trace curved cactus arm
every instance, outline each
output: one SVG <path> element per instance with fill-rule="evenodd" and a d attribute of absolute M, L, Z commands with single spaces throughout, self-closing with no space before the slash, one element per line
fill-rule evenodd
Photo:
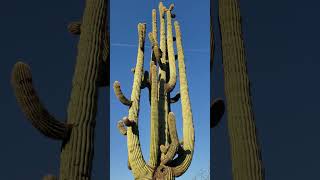
<path fill-rule="evenodd" d="M 31 122 L 33 126 L 37 129 L 44 135 L 50 138 L 56 139 L 63 140 L 67 139 L 69 137 L 72 126 L 61 122 L 55 119 L 46 109 L 42 104 L 32 84 L 32 76 L 31 72 L 30 67 L 22 62 L 17 62 L 14 66 L 12 72 L 12 77 L 11 82 L 18 102 L 23 111 L 26 116 Z"/>
<path fill-rule="evenodd" d="M 180 93 L 177 93 L 174 97 L 170 98 L 170 103 L 177 103 L 175 102 L 179 101 L 180 97 Z"/>
<path fill-rule="evenodd" d="M 51 174 L 45 176 L 44 175 L 43 180 L 57 180 L 57 177 L 53 175 L 49 175 Z"/>
<path fill-rule="evenodd" d="M 176 128 L 176 120 L 173 112 L 170 112 L 168 115 L 168 120 L 169 130 L 171 141 L 171 143 L 164 156 L 162 160 L 161 158 L 161 164 L 166 165 L 169 161 L 173 160 L 173 159 L 177 152 L 179 144 L 179 141 Z"/>
<path fill-rule="evenodd" d="M 158 43 L 154 37 L 153 33 L 150 32 L 148 35 L 150 42 L 152 46 L 153 53 L 155 58 L 155 62 L 160 62 L 161 52 L 160 48 L 159 47 Z"/>
<path fill-rule="evenodd" d="M 81 33 L 81 22 L 71 22 L 68 26 L 68 30 L 71 34 L 76 35 L 80 35 Z"/>
<path fill-rule="evenodd" d="M 139 40 L 139 44 L 137 57 L 137 61 L 135 69 L 134 81 L 133 84 L 131 97 L 132 103 L 131 107 L 129 109 L 129 117 L 128 115 L 129 120 L 134 122 L 133 126 L 127 128 L 127 139 L 128 153 L 130 165 L 132 169 L 133 176 L 137 179 L 147 176 L 148 177 L 152 177 L 153 171 L 151 167 L 147 165 L 143 157 L 140 145 L 138 125 L 138 119 L 140 103 L 141 82 L 142 70 L 143 72 L 144 50 L 145 34 L 146 28 L 146 24 L 139 23 L 138 28 Z"/>
<path fill-rule="evenodd" d="M 216 126 L 220 121 L 225 111 L 225 108 L 224 101 L 220 99 L 215 100 L 211 105 L 210 108 L 210 127 L 212 128 Z"/>
<path fill-rule="evenodd" d="M 113 85 L 114 91 L 116 96 L 122 104 L 123 104 L 130 107 L 132 105 L 132 101 L 125 97 L 125 96 L 122 92 L 120 84 L 120 82 L 116 81 L 115 81 Z"/>
<path fill-rule="evenodd" d="M 180 176 L 187 170 L 190 165 L 193 156 L 194 148 L 194 132 L 192 112 L 191 107 L 188 89 L 188 85 L 185 68 L 184 57 L 183 49 L 181 39 L 181 35 L 179 23 L 176 20 L 174 24 L 176 35 L 176 40 L 178 55 L 178 60 L 179 72 L 180 82 L 181 104 L 182 108 L 183 126 L 183 153 L 175 159 L 172 163 L 173 172 L 176 177 Z"/>
<path fill-rule="evenodd" d="M 177 78 L 175 61 L 175 57 L 173 43 L 172 27 L 171 12 L 172 11 L 168 10 L 166 11 L 167 23 L 167 41 L 169 65 L 169 74 L 170 72 L 169 80 L 166 85 L 165 89 L 167 93 L 170 93 L 174 88 L 176 84 L 176 78 Z"/>
<path fill-rule="evenodd" d="M 153 61 L 152 60 L 150 64 L 151 84 L 151 119 L 150 126 L 151 124 L 150 133 L 151 136 L 150 141 L 150 159 L 149 163 L 152 168 L 154 168 L 158 165 L 159 155 L 159 131 L 158 112 L 158 91 L 157 86 L 158 88 L 157 72 L 157 68 Z"/>

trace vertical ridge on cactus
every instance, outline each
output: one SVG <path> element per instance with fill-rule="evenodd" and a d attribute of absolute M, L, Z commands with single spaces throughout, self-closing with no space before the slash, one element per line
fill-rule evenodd
<path fill-rule="evenodd" d="M 138 24 L 139 44 L 137 62 L 134 72 L 134 78 L 131 97 L 132 104 L 129 109 L 129 114 L 128 119 L 135 123 L 133 126 L 128 126 L 125 130 L 121 121 L 117 125 L 121 133 L 127 135 L 128 159 L 128 164 L 135 179 L 140 180 L 154 179 L 169 180 L 173 180 L 186 172 L 191 162 L 194 150 L 194 131 L 192 114 L 185 67 L 180 28 L 177 22 L 174 23 L 176 35 L 176 43 L 178 54 L 178 63 L 180 86 L 180 93 L 170 99 L 170 92 L 175 87 L 176 81 L 176 70 L 172 29 L 171 20 L 171 10 L 173 10 L 173 5 L 167 10 L 161 1 L 159 4 L 160 32 L 160 45 L 157 44 L 156 33 L 156 16 L 154 8 L 152 11 L 152 32 L 149 33 L 149 39 L 152 45 L 152 56 L 156 54 L 156 50 L 160 47 L 161 56 L 156 57 L 157 61 L 152 58 L 150 59 L 149 85 L 150 90 L 149 94 L 151 110 L 150 117 L 150 159 L 148 164 L 144 159 L 141 149 L 139 137 L 139 132 L 138 119 L 140 107 L 140 95 L 143 85 L 142 81 L 144 45 L 145 37 L 145 24 Z M 179 142 L 177 133 L 175 116 L 170 110 L 170 104 L 178 101 L 181 96 L 181 101 L 183 121 L 183 138 L 184 144 L 183 148 Z M 166 28 L 168 33 L 166 38 Z"/>

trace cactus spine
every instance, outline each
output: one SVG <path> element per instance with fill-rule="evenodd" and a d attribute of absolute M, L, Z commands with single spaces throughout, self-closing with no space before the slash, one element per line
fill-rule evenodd
<path fill-rule="evenodd" d="M 223 58 L 225 85 L 225 92 L 227 103 L 228 124 L 229 134 L 231 145 L 232 166 L 233 178 L 235 180 L 263 180 L 264 178 L 261 156 L 254 119 L 250 94 L 250 86 L 246 66 L 244 45 L 242 37 L 239 1 L 235 0 L 219 0 L 219 16 L 222 40 Z"/>
<path fill-rule="evenodd" d="M 150 62 L 150 77 L 145 86 L 142 81 L 146 79 L 143 73 L 144 49 L 144 44 L 146 33 L 146 25 L 139 22 L 138 29 L 139 39 L 137 61 L 134 71 L 134 79 L 131 96 L 131 99 L 125 102 L 132 102 L 129 108 L 129 115 L 118 122 L 118 126 L 120 133 L 127 136 L 128 158 L 128 165 L 135 179 L 163 179 L 170 180 L 180 176 L 187 170 L 191 162 L 194 150 L 194 134 L 193 121 L 184 61 L 184 57 L 180 27 L 177 21 L 174 22 L 176 37 L 176 43 L 178 55 L 178 63 L 180 86 L 180 93 L 171 99 L 170 94 L 176 83 L 176 71 L 174 50 L 173 45 L 174 40 L 172 30 L 171 18 L 176 16 L 170 13 L 173 9 L 173 4 L 167 9 L 160 1 L 159 5 L 160 23 L 160 46 L 158 46 L 156 24 L 156 9 L 152 10 L 152 32 L 148 34 L 152 47 L 152 58 Z M 141 89 L 145 87 L 150 88 L 149 92 L 151 109 L 151 113 L 150 117 L 151 121 L 150 158 L 148 163 L 144 160 L 140 145 L 139 137 L 138 120 Z M 183 120 L 183 144 L 179 142 L 176 127 L 176 120 L 173 112 L 170 112 L 170 103 L 177 102 L 181 95 L 181 100 Z M 114 82 L 114 91 L 119 100 L 123 102 L 123 96 L 119 94 L 120 90 L 119 82 Z M 168 33 L 166 37 L 165 27 Z M 167 26 L 165 26 L 165 21 L 167 21 Z"/>
<path fill-rule="evenodd" d="M 107 11 L 108 1 L 104 0 L 87 0 L 82 21 L 82 23 L 74 23 L 69 26 L 69 31 L 80 36 L 78 47 L 78 54 L 72 84 L 72 90 L 67 112 L 67 121 L 63 123 L 57 120 L 52 116 L 48 112 L 43 106 L 38 98 L 32 85 L 31 73 L 29 67 L 25 63 L 19 62 L 14 66 L 12 74 L 12 83 L 18 101 L 27 118 L 31 120 L 32 125 L 45 135 L 52 138 L 62 140 L 60 167 L 60 180 L 87 180 L 91 179 L 91 172 L 93 156 L 93 152 L 95 121 L 97 108 L 98 86 L 107 86 L 107 74 L 100 72 L 106 72 L 108 63 L 109 53 L 107 25 Z M 45 179 L 55 179 L 51 176 L 46 176 Z M 101 74 L 103 78 L 97 76 Z"/>

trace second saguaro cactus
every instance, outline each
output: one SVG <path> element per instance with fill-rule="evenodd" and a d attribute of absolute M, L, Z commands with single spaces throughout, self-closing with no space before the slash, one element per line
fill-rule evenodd
<path fill-rule="evenodd" d="M 173 4 L 167 9 L 161 1 L 159 4 L 160 34 L 160 44 L 158 44 L 157 35 L 156 10 L 152 10 L 152 32 L 149 33 L 149 39 L 152 45 L 152 58 L 150 62 L 150 70 L 148 74 L 143 68 L 144 62 L 144 47 L 146 35 L 146 25 L 142 23 L 138 24 L 138 33 L 139 37 L 137 61 L 134 71 L 134 80 L 132 88 L 131 98 L 126 98 L 122 92 L 118 80 L 114 84 L 114 91 L 120 102 L 129 107 L 129 115 L 118 122 L 118 126 L 120 133 L 127 136 L 128 158 L 128 165 L 135 179 L 164 179 L 169 180 L 182 175 L 189 167 L 193 156 L 194 148 L 194 133 L 192 113 L 191 108 L 184 59 L 181 34 L 179 23 L 176 20 L 174 23 L 176 38 L 173 37 L 171 18 L 176 16 L 172 14 Z M 138 117 L 140 109 L 140 97 L 141 89 L 146 87 L 149 88 L 149 97 L 151 108 L 151 113 L 150 117 L 151 125 L 150 150 L 150 160 L 146 163 L 141 150 L 139 136 L 139 128 Z M 183 141 L 179 143 L 176 127 L 175 113 L 171 112 L 170 103 L 175 103 L 181 97 L 182 112 L 183 120 Z M 180 94 L 170 98 L 170 93 L 175 86 L 177 78 L 174 49 L 174 41 L 176 41 L 180 86 Z"/>

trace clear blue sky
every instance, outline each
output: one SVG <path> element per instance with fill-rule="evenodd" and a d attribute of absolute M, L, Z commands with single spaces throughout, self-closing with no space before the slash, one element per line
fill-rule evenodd
<path fill-rule="evenodd" d="M 196 2 L 188 0 L 189 1 L 175 1 L 175 7 L 174 11 L 180 24 L 182 33 L 183 43 L 185 50 L 185 58 L 191 103 L 193 113 L 195 132 L 195 151 L 192 163 L 189 169 L 180 179 L 191 179 L 199 174 L 202 169 L 209 169 L 210 158 L 209 143 L 210 132 L 209 127 L 209 61 L 209 1 L 200 1 Z M 154 7 L 158 10 L 158 1 L 130 1 L 119 0 L 111 2 L 111 80 L 112 84 L 116 80 L 120 81 L 124 94 L 130 98 L 133 79 L 133 75 L 130 70 L 136 63 L 138 35 L 137 34 L 137 23 L 142 22 L 147 22 L 147 32 L 151 32 L 151 12 Z M 116 98 L 112 90 L 110 93 L 111 113 L 110 126 L 111 150 L 110 154 L 111 174 L 111 179 L 132 179 L 133 177 L 127 166 L 127 143 L 126 138 L 119 133 L 116 127 L 117 121 L 128 114 L 128 108 L 121 104 Z M 139 118 L 140 134 L 142 149 L 145 158 L 148 162 L 149 157 L 150 109 L 147 90 L 142 90 L 141 103 Z M 181 140 L 182 132 L 181 101 L 172 105 L 172 111 L 176 114 L 178 134 Z M 147 38 L 145 53 L 145 69 L 149 69 L 150 53 L 151 55 L 149 41 Z M 179 84 L 175 89 L 172 94 L 174 94 L 179 91 Z M 167 8 L 172 1 L 164 1 Z"/>

